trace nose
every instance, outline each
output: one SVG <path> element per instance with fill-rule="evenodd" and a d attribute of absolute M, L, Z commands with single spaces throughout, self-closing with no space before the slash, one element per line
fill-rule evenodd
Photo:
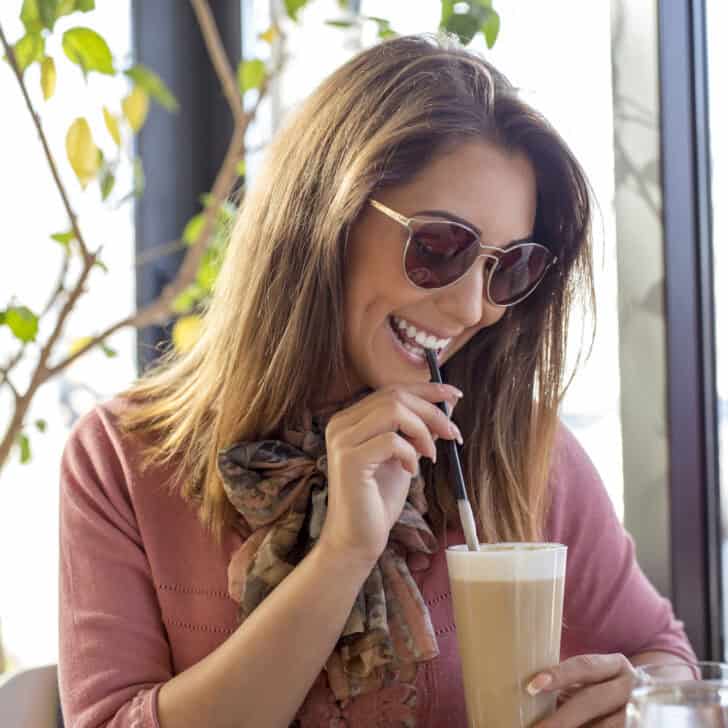
<path fill-rule="evenodd" d="M 473 327 L 481 322 L 488 309 L 494 308 L 489 304 L 485 295 L 485 288 L 490 270 L 485 257 L 480 257 L 472 266 L 465 276 L 455 284 L 441 291 L 440 300 L 440 309 L 452 319 L 457 321 L 465 328 Z"/>

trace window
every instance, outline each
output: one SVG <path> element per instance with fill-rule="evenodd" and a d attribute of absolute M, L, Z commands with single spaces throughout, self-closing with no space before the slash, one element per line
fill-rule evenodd
<path fill-rule="evenodd" d="M 58 495 L 59 463 L 70 425 L 100 398 L 105 399 L 127 385 L 134 376 L 135 346 L 133 331 L 121 331 L 108 342 L 119 354 L 109 359 L 101 351 L 90 353 L 40 390 L 27 420 L 45 419 L 48 427 L 44 435 L 29 427 L 33 461 L 22 466 L 14 452 L 0 479 L 0 618 L 4 646 L 9 663 L 24 666 L 57 661 L 58 557 Z M 27 84 L 38 105 L 61 174 L 90 247 L 104 246 L 103 259 L 111 272 L 93 271 L 88 293 L 64 330 L 64 346 L 131 312 L 134 303 L 133 232 L 132 206 L 128 203 L 114 212 L 99 212 L 98 187 L 91 185 L 83 195 L 64 155 L 66 130 L 75 116 L 85 115 L 90 121 L 95 141 L 111 154 L 112 148 L 102 119 L 101 104 L 117 105 L 124 91 L 112 80 L 91 73 L 87 88 L 78 69 L 58 59 L 58 95 L 45 104 L 40 98 L 37 66 L 26 73 Z M 3 133 L 0 137 L 0 199 L 12 201 L 2 207 L 6 255 L 12 255 L 12 263 L 0 265 L 0 304 L 5 305 L 11 294 L 35 311 L 41 310 L 55 284 L 62 255 L 61 246 L 48 235 L 68 229 L 68 221 L 16 81 L 4 63 L 0 71 L 0 94 L 3 99 Z M 126 63 L 131 55 L 131 1 L 99 4 L 81 23 L 97 30 L 109 41 L 115 60 Z M 2 4 L 0 19 L 12 42 L 22 35 L 18 2 Z M 60 37 L 64 28 L 79 24 L 79 15 L 60 19 L 49 53 L 61 59 Z M 0 330 L 0 364 L 16 349 L 7 331 Z M 131 188 L 132 172 L 128 164 L 120 169 L 116 185 L 121 194 Z M 0 395 L 0 421 L 5 425 L 11 403 Z M 20 370 L 14 383 L 23 389 L 29 372 Z M 48 334 L 42 327 L 39 339 Z"/>

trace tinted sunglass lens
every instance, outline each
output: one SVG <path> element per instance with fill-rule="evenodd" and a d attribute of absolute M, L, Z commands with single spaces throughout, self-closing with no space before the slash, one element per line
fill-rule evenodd
<path fill-rule="evenodd" d="M 506 252 L 501 256 L 490 280 L 489 294 L 493 303 L 500 305 L 508 305 L 520 299 L 532 291 L 541 280 L 546 270 L 551 254 L 545 247 L 538 245 L 520 245 Z"/>
<path fill-rule="evenodd" d="M 445 286 L 455 281 L 467 271 L 479 253 L 479 247 L 475 234 L 458 224 L 444 222 L 416 222 L 412 224 L 410 241 L 405 256 L 405 269 L 410 280 L 416 285 L 423 288 L 436 288 Z"/>

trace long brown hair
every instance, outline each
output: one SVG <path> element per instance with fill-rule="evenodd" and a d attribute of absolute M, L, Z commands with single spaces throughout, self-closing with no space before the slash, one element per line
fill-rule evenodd
<path fill-rule="evenodd" d="M 563 393 L 565 345 L 570 305 L 581 292 L 594 310 L 589 234 L 590 209 L 588 184 L 578 162 L 554 129 L 518 95 L 506 78 L 486 61 L 445 36 L 402 36 L 363 51 L 328 77 L 303 104 L 269 146 L 264 167 L 243 201 L 198 342 L 187 354 L 170 354 L 122 395 L 132 404 L 121 420 L 126 431 L 145 433 L 147 462 L 176 464 L 182 496 L 198 502 L 201 520 L 219 538 L 234 514 L 226 499 L 216 467 L 217 452 L 234 441 L 268 436 L 322 395 L 321 383 L 332 381 L 344 370 L 342 285 L 345 262 L 346 235 L 370 197 L 383 188 L 408 182 L 436 155 L 461 140 L 477 138 L 525 153 L 535 169 L 538 190 L 535 238 L 552 246 L 559 259 L 537 291 L 471 340 L 444 367 L 445 377 L 467 394 L 454 415 L 465 436 L 463 467 L 484 540 L 540 539 L 547 503 L 547 483 L 559 404 Z M 422 461 L 432 507 L 445 520 L 457 513 L 443 457 L 434 467 Z"/>

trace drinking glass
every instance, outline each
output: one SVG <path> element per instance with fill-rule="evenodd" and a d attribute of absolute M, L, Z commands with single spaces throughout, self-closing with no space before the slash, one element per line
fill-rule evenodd
<path fill-rule="evenodd" d="M 527 728 L 552 713 L 556 704 L 556 695 L 547 691 L 533 697 L 526 692 L 526 685 L 539 672 L 559 663 L 567 546 L 550 543 L 501 543 L 497 544 L 481 544 L 479 551 L 469 551 L 466 545 L 451 546 L 446 553 L 453 603 L 457 638 L 462 668 L 468 728 Z"/>
<path fill-rule="evenodd" d="M 626 728 L 705 728 L 728 727 L 728 664 L 715 662 L 679 662 L 674 663 L 646 665 L 637 668 L 638 677 L 627 706 Z"/>

